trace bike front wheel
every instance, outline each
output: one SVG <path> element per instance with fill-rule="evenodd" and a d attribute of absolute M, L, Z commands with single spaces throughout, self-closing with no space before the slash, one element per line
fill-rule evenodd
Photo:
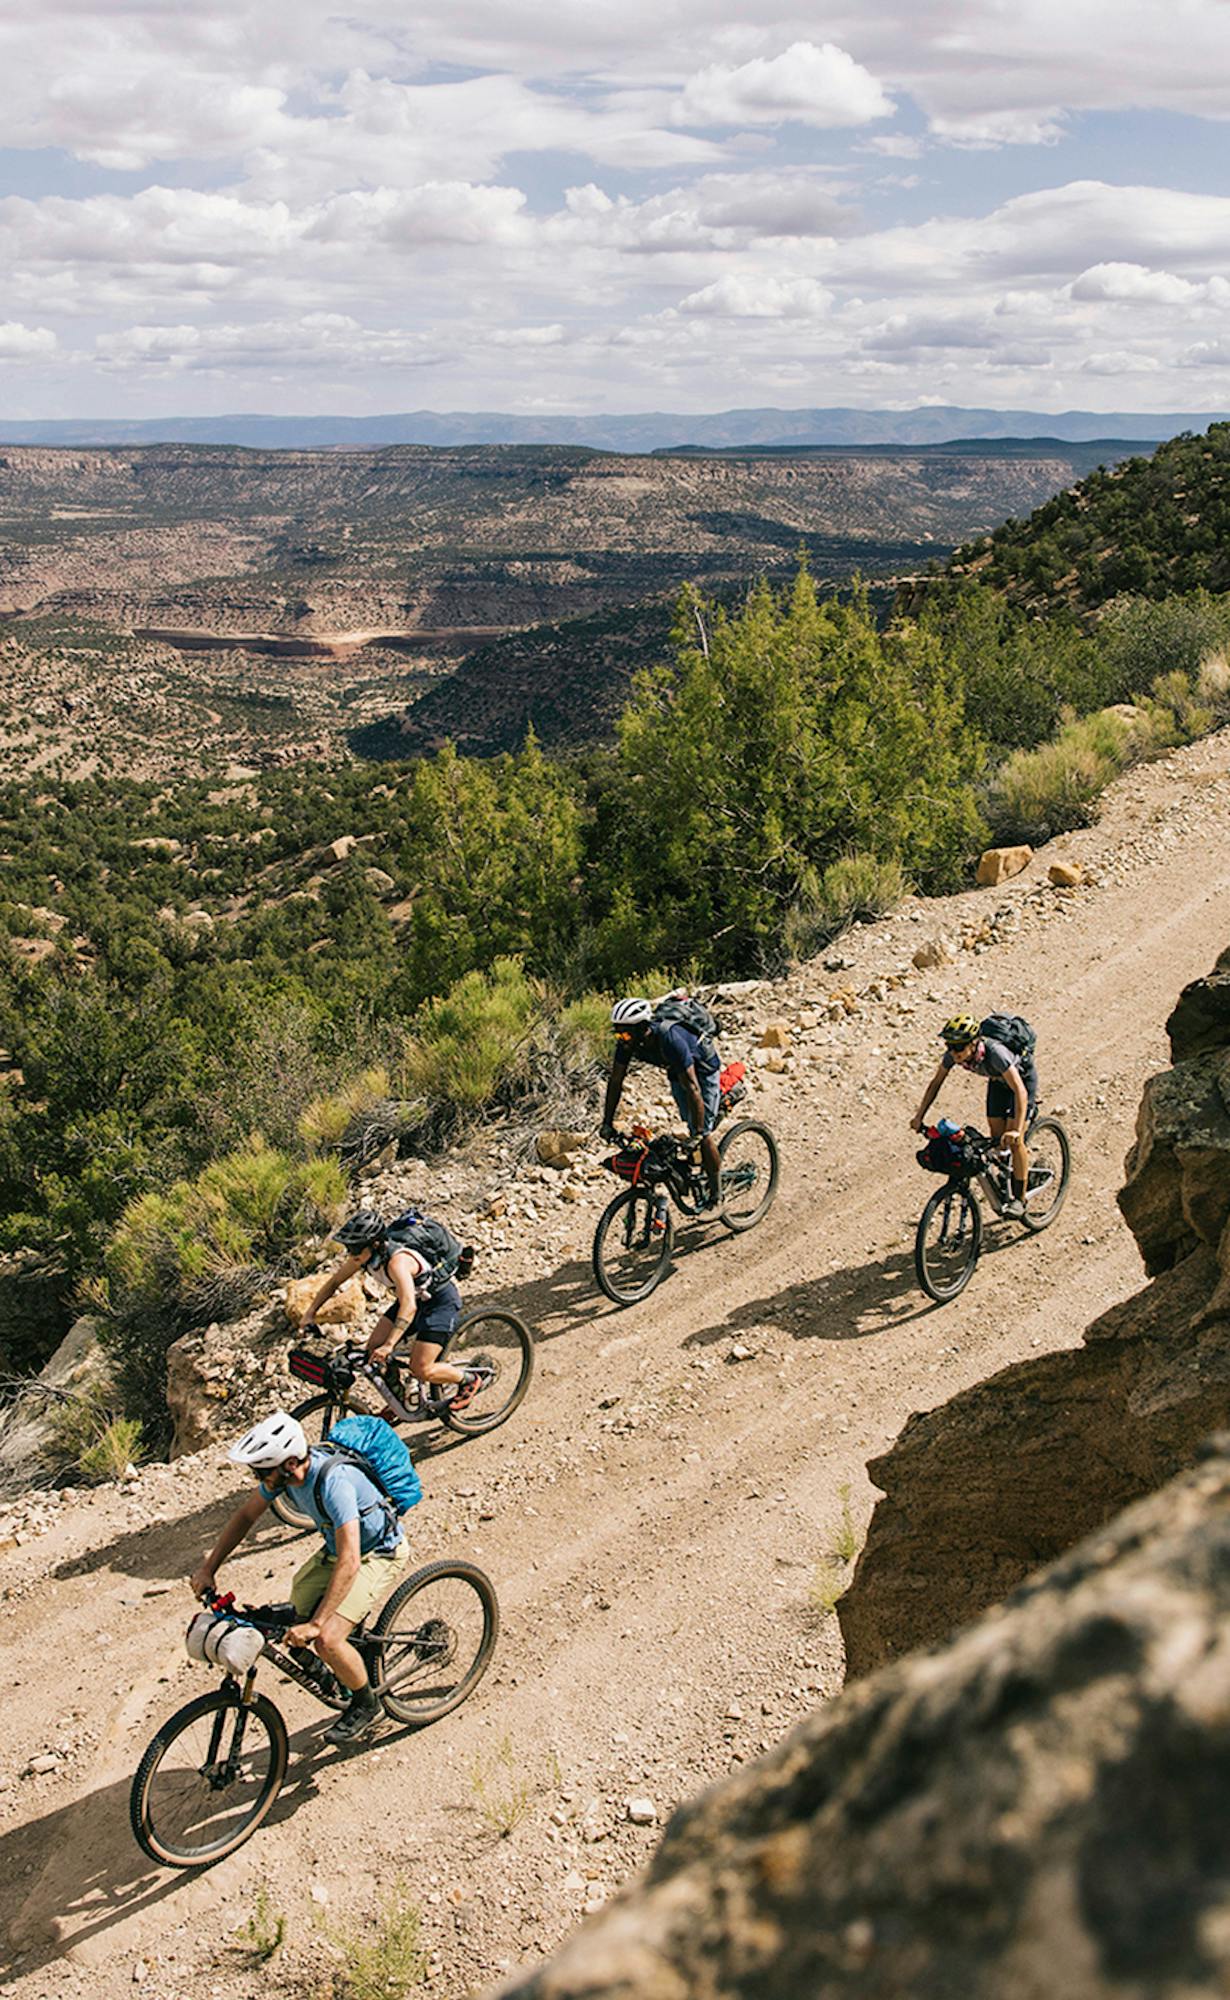
<path fill-rule="evenodd" d="M 251 1836 L 270 1810 L 284 1780 L 288 1754 L 287 1730 L 279 1710 L 262 1694 L 256 1693 L 248 1705 L 242 1704 L 237 1688 L 224 1686 L 195 1699 L 170 1718 L 156 1733 L 139 1763 L 130 1794 L 130 1826 L 139 1845 L 155 1862 L 182 1868 L 208 1865 L 230 1854 Z"/>
<path fill-rule="evenodd" d="M 915 1269 L 920 1284 L 932 1299 L 941 1303 L 954 1299 L 965 1287 L 973 1273 L 981 1249 L 982 1217 L 979 1204 L 966 1185 L 948 1185 L 931 1196 L 924 1209 L 917 1228 L 915 1243 Z"/>
<path fill-rule="evenodd" d="M 490 1378 L 460 1413 L 454 1413 L 447 1398 L 441 1401 L 439 1412 L 448 1428 L 468 1437 L 490 1431 L 502 1424 L 522 1402 L 530 1384 L 534 1363 L 534 1343 L 528 1327 L 515 1315 L 507 1311 L 479 1309 L 462 1317 L 445 1351 L 445 1359 L 462 1367 L 480 1367 L 490 1372 Z M 433 1406 L 439 1393 L 433 1389 L 430 1393 Z"/>
<path fill-rule="evenodd" d="M 670 1260 L 673 1238 L 673 1222 L 668 1206 L 659 1216 L 658 1199 L 649 1189 L 634 1187 L 621 1192 L 610 1202 L 598 1221 L 593 1244 L 592 1262 L 596 1281 L 606 1296 L 619 1305 L 632 1304 L 647 1297 L 663 1279 Z"/>
<path fill-rule="evenodd" d="M 741 1120 L 729 1128 L 719 1142 L 721 1197 L 720 1219 L 725 1226 L 736 1233 L 749 1229 L 759 1222 L 767 1212 L 775 1197 L 779 1170 L 778 1151 L 772 1134 L 766 1126 L 755 1120 Z"/>
<path fill-rule="evenodd" d="M 416 1572 L 396 1589 L 380 1613 L 368 1645 L 369 1673 L 387 1712 L 397 1720 L 419 1728 L 442 1718 L 467 1698 L 487 1669 L 499 1631 L 498 1605 L 491 1580 L 473 1564 L 445 1559 Z"/>
<path fill-rule="evenodd" d="M 1054 1221 L 1066 1197 L 1071 1167 L 1070 1143 L 1065 1129 L 1056 1118 L 1045 1117 L 1036 1121 L 1027 1138 L 1030 1160 L 1025 1213 L 1022 1219 L 1026 1228 L 1033 1233 L 1040 1233 Z"/>

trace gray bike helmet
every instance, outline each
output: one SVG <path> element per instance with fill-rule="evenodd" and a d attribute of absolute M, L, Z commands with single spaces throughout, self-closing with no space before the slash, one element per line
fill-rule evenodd
<path fill-rule="evenodd" d="M 375 1210 L 361 1208 L 345 1220 L 334 1233 L 336 1241 L 349 1251 L 356 1253 L 375 1245 L 383 1239 L 386 1231 L 384 1220 Z"/>

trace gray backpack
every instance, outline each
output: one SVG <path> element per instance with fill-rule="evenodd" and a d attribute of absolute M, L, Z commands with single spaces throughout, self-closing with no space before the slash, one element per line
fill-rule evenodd
<path fill-rule="evenodd" d="M 979 1032 L 981 1038 L 998 1042 L 1019 1058 L 1026 1060 L 1032 1058 L 1037 1039 L 1036 1032 L 1024 1017 L 1008 1014 L 995 1014 L 982 1021 Z"/>
<path fill-rule="evenodd" d="M 410 1250 L 422 1257 L 432 1267 L 429 1288 L 433 1292 L 440 1289 L 454 1276 L 463 1253 L 463 1245 L 442 1222 L 421 1215 L 411 1208 L 390 1222 L 386 1231 L 386 1258 L 399 1250 Z"/>
<path fill-rule="evenodd" d="M 654 1008 L 653 1018 L 656 1023 L 667 1025 L 681 1025 L 701 1040 L 706 1055 L 712 1055 L 714 1040 L 719 1031 L 716 1017 L 701 1001 L 685 994 L 671 994 L 661 1001 Z"/>

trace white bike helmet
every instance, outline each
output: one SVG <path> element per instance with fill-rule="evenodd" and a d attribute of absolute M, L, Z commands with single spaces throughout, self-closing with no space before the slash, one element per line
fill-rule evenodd
<path fill-rule="evenodd" d="M 633 997 L 618 1000 L 613 1007 L 611 1014 L 611 1023 L 614 1028 L 625 1030 L 646 1024 L 653 1018 L 653 1004 L 646 998 Z"/>
<path fill-rule="evenodd" d="M 295 1418 L 279 1410 L 255 1426 L 231 1448 L 228 1454 L 229 1461 L 258 1470 L 273 1470 L 291 1459 L 301 1459 L 308 1456 L 309 1446 L 303 1427 Z"/>

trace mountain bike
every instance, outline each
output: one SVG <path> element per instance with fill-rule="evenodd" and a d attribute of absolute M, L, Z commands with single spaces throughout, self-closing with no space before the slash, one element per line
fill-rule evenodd
<path fill-rule="evenodd" d="M 262 1657 L 329 1709 L 342 1710 L 350 1694 L 313 1651 L 285 1644 L 285 1634 L 299 1619 L 291 1603 L 235 1609 L 233 1596 L 209 1592 L 201 1601 L 233 1630 L 258 1634 L 257 1657 L 251 1665 L 225 1666 L 222 1685 L 188 1703 L 159 1727 L 139 1762 L 130 1793 L 130 1825 L 140 1847 L 156 1862 L 182 1869 L 212 1864 L 235 1850 L 252 1835 L 271 1810 L 285 1777 L 290 1746 L 284 1718 L 275 1703 L 255 1688 L 257 1665 Z M 416 1729 L 438 1721 L 466 1700 L 487 1669 L 499 1631 L 498 1605 L 492 1581 L 471 1563 L 443 1559 L 413 1573 L 392 1592 L 369 1631 L 365 1621 L 354 1628 L 350 1639 L 363 1656 L 371 1684 L 388 1717 Z"/>
<path fill-rule="evenodd" d="M 321 1442 L 337 1421 L 349 1414 L 381 1414 L 395 1427 L 438 1420 L 462 1436 L 476 1436 L 497 1428 L 515 1411 L 528 1390 L 534 1367 L 534 1341 L 521 1318 L 507 1311 L 479 1308 L 463 1316 L 441 1350 L 450 1361 L 485 1371 L 482 1385 L 462 1412 L 451 1409 L 454 1386 L 420 1383 L 395 1353 L 382 1367 L 368 1359 L 365 1347 L 351 1343 L 325 1354 L 301 1347 L 292 1348 L 287 1364 L 292 1375 L 319 1386 L 322 1391 L 289 1413 L 302 1424 L 310 1446 Z M 313 1517 L 296 1506 L 292 1491 L 280 1492 L 271 1503 L 277 1516 L 290 1527 L 314 1527 Z"/>
<path fill-rule="evenodd" d="M 670 1261 L 673 1243 L 672 1201 L 686 1218 L 713 1216 L 734 1233 L 750 1229 L 765 1216 L 775 1197 L 779 1168 L 778 1151 L 771 1131 L 757 1120 L 743 1119 L 730 1126 L 719 1140 L 721 1204 L 712 1209 L 707 1178 L 695 1147 L 668 1133 L 654 1137 L 649 1128 L 638 1124 L 629 1135 L 615 1134 L 620 1150 L 604 1163 L 609 1170 L 630 1184 L 606 1206 L 595 1230 L 592 1255 L 595 1278 L 605 1295 L 617 1304 L 631 1304 L 648 1296 L 663 1279 Z"/>
<path fill-rule="evenodd" d="M 983 1219 L 974 1181 L 997 1217 L 1011 1197 L 1010 1160 L 1005 1148 L 969 1126 L 949 1139 L 950 1155 L 943 1166 L 948 1182 L 927 1201 L 917 1226 L 914 1254 L 918 1282 L 933 1300 L 942 1303 L 955 1298 L 971 1279 L 981 1251 Z M 1037 1116 L 1026 1132 L 1031 1162 L 1021 1225 L 1032 1234 L 1039 1234 L 1055 1220 L 1067 1194 L 1071 1161 L 1069 1136 L 1057 1118 Z M 929 1147 L 939 1135 L 930 1127 Z"/>

